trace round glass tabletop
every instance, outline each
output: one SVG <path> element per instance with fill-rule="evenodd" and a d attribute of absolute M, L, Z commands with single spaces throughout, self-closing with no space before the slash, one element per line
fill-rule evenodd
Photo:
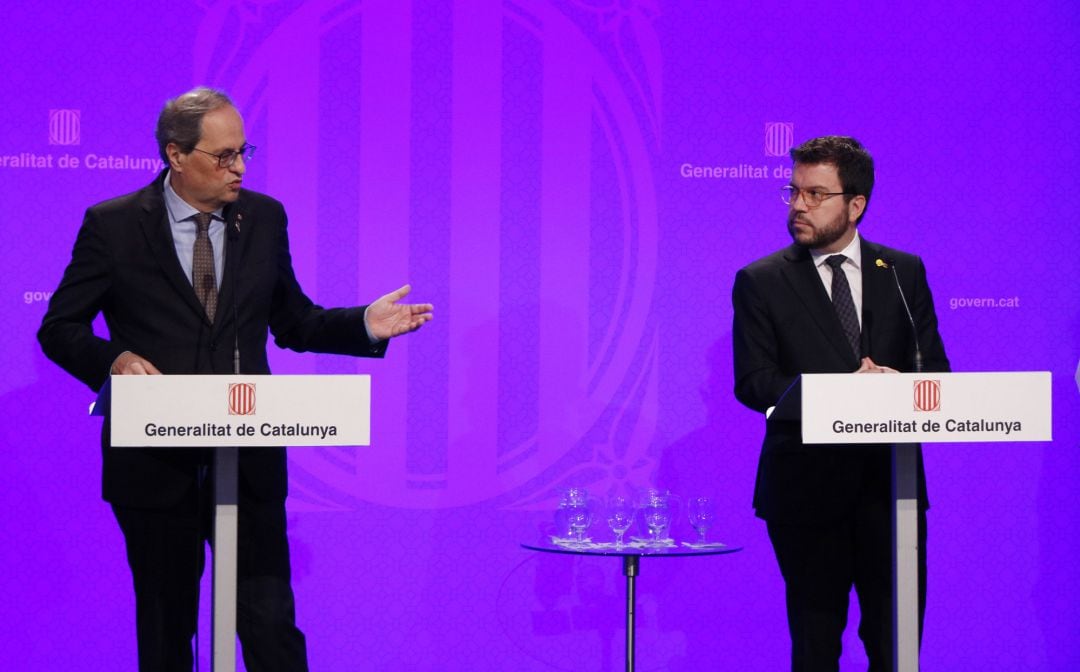
<path fill-rule="evenodd" d="M 741 551 L 742 547 L 719 544 L 699 544 L 692 542 L 679 542 L 668 540 L 668 544 L 644 544 L 632 541 L 617 547 L 614 542 L 602 543 L 561 542 L 556 543 L 546 539 L 531 543 L 521 543 L 521 547 L 531 550 L 550 553 L 623 557 L 631 556 L 644 557 L 678 557 L 728 554 Z"/>

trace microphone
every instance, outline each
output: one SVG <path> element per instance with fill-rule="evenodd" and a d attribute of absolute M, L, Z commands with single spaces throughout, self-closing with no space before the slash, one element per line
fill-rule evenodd
<path fill-rule="evenodd" d="M 241 212 L 236 212 L 232 220 L 226 227 L 228 243 L 227 248 L 227 260 L 232 266 L 230 275 L 232 288 L 232 306 L 234 326 L 233 374 L 240 374 L 239 324 L 238 306 L 239 298 L 238 294 L 237 277 L 239 273 L 238 260 L 238 245 L 243 216 Z"/>
<path fill-rule="evenodd" d="M 920 348 L 917 328 L 901 285 L 895 265 L 894 259 L 890 258 L 883 259 L 879 258 L 875 262 L 876 267 L 890 269 L 892 273 L 897 290 L 912 330 L 913 340 L 915 349 L 914 362 L 914 372 L 921 373 L 923 369 L 923 361 Z"/>

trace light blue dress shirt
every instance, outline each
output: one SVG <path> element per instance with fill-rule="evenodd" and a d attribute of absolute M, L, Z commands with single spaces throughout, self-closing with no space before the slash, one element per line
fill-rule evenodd
<path fill-rule="evenodd" d="M 179 197 L 171 186 L 171 170 L 166 176 L 164 182 L 164 197 L 169 219 L 169 223 L 176 252 L 180 263 L 188 280 L 192 282 L 193 249 L 198 227 L 193 218 L 199 211 Z M 223 274 L 225 231 L 225 223 L 223 217 L 223 209 L 219 209 L 211 213 L 212 218 L 209 228 L 209 235 L 213 249 L 216 281 L 218 290 L 220 290 Z"/>
<path fill-rule="evenodd" d="M 164 186 L 164 196 L 171 231 L 177 256 L 187 278 L 194 285 L 192 277 L 193 267 L 193 248 L 197 233 L 197 226 L 193 218 L 199 211 L 179 197 L 171 186 L 171 171 L 165 175 Z M 223 217 L 223 209 L 219 209 L 211 213 L 212 217 L 208 232 L 213 249 L 217 289 L 220 291 L 223 273 L 225 233 L 225 223 Z M 375 338 L 368 323 L 368 316 L 365 310 L 364 324 L 369 340 L 376 343 L 382 340 Z"/>

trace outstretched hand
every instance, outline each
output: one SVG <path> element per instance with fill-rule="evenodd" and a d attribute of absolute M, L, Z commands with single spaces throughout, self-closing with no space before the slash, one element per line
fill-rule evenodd
<path fill-rule="evenodd" d="M 389 339 L 418 329 L 433 318 L 433 304 L 405 304 L 397 302 L 410 292 L 411 286 L 407 285 L 380 297 L 368 306 L 365 315 L 366 326 L 373 337 L 378 340 Z"/>

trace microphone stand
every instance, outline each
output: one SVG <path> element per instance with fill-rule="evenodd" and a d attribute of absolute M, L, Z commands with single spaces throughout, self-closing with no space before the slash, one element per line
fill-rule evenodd
<path fill-rule="evenodd" d="M 236 666 L 237 573 L 238 505 L 238 466 L 239 448 L 235 446 L 221 446 L 215 449 L 214 466 L 214 483 L 215 493 L 212 640 L 213 656 L 212 669 L 216 672 L 232 672 Z M 239 223 L 242 218 L 239 212 L 226 225 L 227 242 L 226 249 L 226 261 L 231 267 L 227 273 L 231 278 L 234 330 L 233 375 L 240 373 L 237 277 L 239 273 L 238 260 Z"/>
<path fill-rule="evenodd" d="M 919 650 L 921 639 L 920 594 L 919 545 L 918 459 L 919 445 L 914 443 L 892 445 L 893 545 L 893 565 L 894 669 L 898 672 L 917 672 L 919 668 Z M 915 322 L 901 285 L 894 261 L 889 259 L 885 262 L 891 272 L 912 331 L 914 347 L 913 369 L 915 373 L 923 372 L 923 361 Z"/>

